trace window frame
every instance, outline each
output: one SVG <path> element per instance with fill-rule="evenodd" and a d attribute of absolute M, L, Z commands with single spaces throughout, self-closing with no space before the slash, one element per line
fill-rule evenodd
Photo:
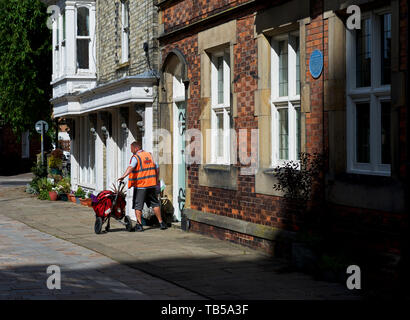
<path fill-rule="evenodd" d="M 225 50 L 211 53 L 211 130 L 212 134 L 211 143 L 211 162 L 217 164 L 222 164 L 226 165 L 230 164 L 230 122 L 231 94 L 230 90 L 231 88 L 231 77 L 230 54 L 227 47 Z M 217 65 L 219 57 L 223 57 L 223 102 L 218 104 L 218 72 Z M 219 114 L 223 114 L 223 139 L 222 156 L 218 155 L 219 142 L 218 144 L 219 129 L 217 127 L 217 118 Z"/>
<path fill-rule="evenodd" d="M 88 5 L 80 5 L 76 7 L 75 14 L 75 44 L 76 48 L 75 53 L 75 60 L 77 73 L 86 72 L 88 72 L 87 73 L 91 71 L 92 49 L 92 37 L 95 35 L 92 35 L 91 20 L 91 10 L 92 8 Z M 89 23 L 88 27 L 89 29 L 88 36 L 82 36 L 78 35 L 78 11 L 82 8 L 86 8 L 88 11 L 88 23 Z M 88 68 L 80 68 L 78 62 L 78 40 L 88 40 Z"/>
<path fill-rule="evenodd" d="M 381 41 L 381 16 L 392 12 L 390 7 L 389 7 L 362 13 L 362 19 L 371 19 L 371 55 L 370 86 L 364 87 L 357 87 L 356 76 L 356 39 L 357 35 L 356 31 L 346 29 L 346 100 L 347 106 L 346 111 L 347 147 L 347 166 L 346 171 L 349 173 L 387 176 L 391 176 L 391 164 L 382 164 L 381 123 L 381 102 L 391 102 L 391 84 L 382 84 Z M 359 103 L 369 103 L 370 107 L 370 163 L 365 163 L 357 162 L 357 154 L 356 105 Z"/>
<path fill-rule="evenodd" d="M 299 31 L 295 30 L 272 37 L 270 41 L 271 47 L 271 137 L 271 167 L 284 166 L 289 161 L 295 161 L 300 164 L 297 153 L 297 149 L 300 144 L 301 137 L 296 135 L 298 130 L 297 119 L 297 112 L 301 110 L 301 99 L 300 88 L 298 95 L 296 86 L 297 84 L 297 52 L 295 48 L 297 38 L 299 42 L 299 53 L 300 51 L 300 36 Z M 287 44 L 288 66 L 288 81 L 287 96 L 280 96 L 280 67 L 279 42 L 285 40 Z M 288 109 L 288 159 L 280 159 L 280 126 L 279 109 Z M 301 63 L 299 59 L 299 73 Z M 299 118 L 299 127 L 300 125 L 300 116 Z"/>
<path fill-rule="evenodd" d="M 129 62 L 130 54 L 129 34 L 130 28 L 130 24 L 129 17 L 130 19 L 129 8 L 129 1 L 127 0 L 122 0 L 121 3 L 121 64 Z M 124 25 L 124 22 L 126 16 L 127 25 Z"/>

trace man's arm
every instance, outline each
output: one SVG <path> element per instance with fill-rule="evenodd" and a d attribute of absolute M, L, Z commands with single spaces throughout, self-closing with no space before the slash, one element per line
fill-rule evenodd
<path fill-rule="evenodd" d="M 134 168 L 131 166 L 129 166 L 126 170 L 124 174 L 119 178 L 117 179 L 120 181 L 121 181 L 126 177 L 132 172 Z"/>

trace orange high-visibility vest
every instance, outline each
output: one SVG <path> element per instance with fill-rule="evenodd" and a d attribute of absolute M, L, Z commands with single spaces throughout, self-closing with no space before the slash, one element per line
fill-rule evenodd
<path fill-rule="evenodd" d="M 143 151 L 141 151 L 136 154 L 131 156 L 137 158 L 137 165 L 129 175 L 128 184 L 128 188 L 135 187 L 140 188 L 144 188 L 155 187 L 157 183 L 156 171 L 156 167 L 152 157 L 151 153 Z M 132 159 L 131 157 L 130 163 L 131 164 Z"/>

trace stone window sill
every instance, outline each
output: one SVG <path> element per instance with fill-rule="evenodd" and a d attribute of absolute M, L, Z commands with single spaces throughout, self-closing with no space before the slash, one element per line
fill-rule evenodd
<path fill-rule="evenodd" d="M 263 173 L 267 175 L 273 176 L 275 175 L 274 170 L 273 168 L 267 168 L 269 169 L 265 169 L 264 168 Z"/>
<path fill-rule="evenodd" d="M 231 166 L 229 165 L 211 164 L 206 164 L 205 166 L 204 164 L 204 169 L 208 171 L 218 171 L 229 172 L 231 168 Z"/>
<path fill-rule="evenodd" d="M 127 61 L 127 62 L 120 64 L 118 64 L 116 69 L 119 70 L 124 68 L 128 68 L 130 65 L 130 61 Z"/>

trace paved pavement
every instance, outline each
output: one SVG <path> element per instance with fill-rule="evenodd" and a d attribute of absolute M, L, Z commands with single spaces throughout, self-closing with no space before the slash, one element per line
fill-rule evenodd
<path fill-rule="evenodd" d="M 32 179 L 33 175 L 32 173 L 24 173 L 26 174 L 22 174 L 14 176 L 0 176 L 0 190 L 3 188 L 7 187 L 24 186 L 29 183 Z"/>
<path fill-rule="evenodd" d="M 128 285 L 128 281 L 123 282 L 133 290 L 138 290 L 144 295 L 166 298 L 167 296 L 193 297 L 192 292 L 197 293 L 197 297 L 216 299 L 326 299 L 339 300 L 361 298 L 340 284 L 317 281 L 305 274 L 290 271 L 285 261 L 275 259 L 260 252 L 242 246 L 173 228 L 163 231 L 156 228 L 148 228 L 142 233 L 127 233 L 123 226 L 114 221 L 111 226 L 113 232 L 97 235 L 93 233 L 94 217 L 92 209 L 69 202 L 41 201 L 25 193 L 21 187 L 0 189 L 0 216 L 3 222 L 8 217 L 8 225 L 12 224 L 10 219 L 16 220 L 42 232 L 70 242 L 70 251 L 80 246 L 105 255 L 110 263 L 117 262 L 113 267 L 105 266 L 101 268 L 97 265 L 88 268 L 88 272 L 92 274 L 97 270 L 114 280 L 120 281 L 120 276 L 134 275 L 136 279 L 145 279 L 142 283 L 148 283 L 155 278 L 158 282 L 156 289 L 162 291 L 153 293 L 137 286 Z M 24 270 L 24 266 L 30 265 L 30 261 L 23 258 L 24 254 L 17 251 L 15 255 L 9 256 L 6 262 L 11 270 L 20 260 L 21 265 L 17 270 Z M 52 262 L 70 265 L 70 261 L 62 260 L 57 255 Z M 0 230 L 0 236 L 4 237 L 13 232 L 9 232 L 5 235 L 3 226 Z M 1 252 L 9 252 L 8 245 L 2 245 Z M 185 288 L 186 292 L 179 292 L 177 288 Z M 44 265 L 51 260 L 39 261 Z M 77 259 L 85 259 L 80 254 Z M 98 259 L 103 259 L 100 254 Z"/>
<path fill-rule="evenodd" d="M 0 214 L 0 299 L 100 299 L 133 299 L 144 300 L 201 299 L 202 297 L 184 289 L 140 271 L 122 265 L 100 254 L 47 234 L 38 231 Z M 47 280 L 54 272 L 47 273 L 47 268 L 53 265 L 59 266 L 61 274 L 61 289 L 51 290 L 47 288 Z"/>

